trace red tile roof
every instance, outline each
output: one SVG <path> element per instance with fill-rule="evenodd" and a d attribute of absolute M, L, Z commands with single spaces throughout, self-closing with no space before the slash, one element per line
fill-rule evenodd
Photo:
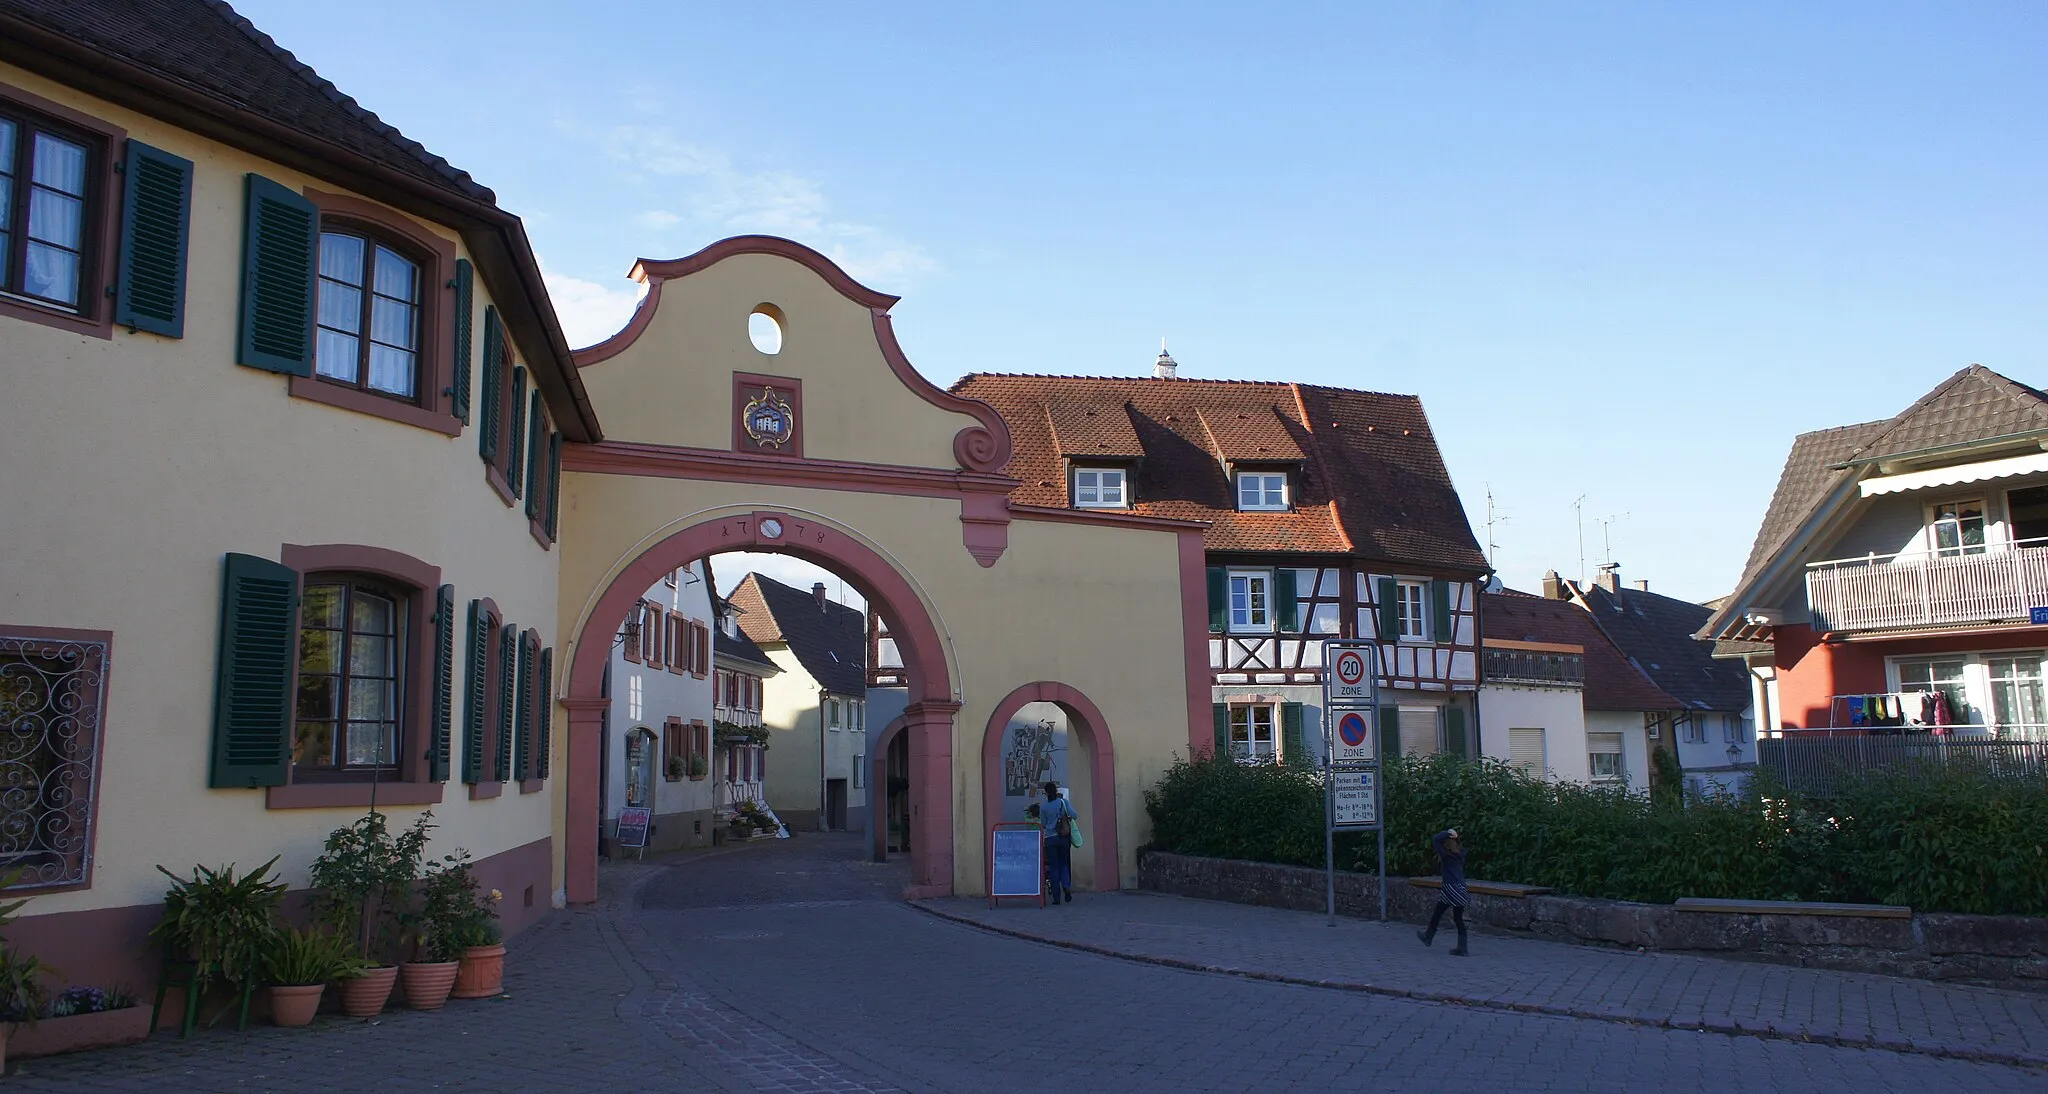
<path fill-rule="evenodd" d="M 1212 551 L 1344 554 L 1477 574 L 1487 568 L 1419 401 L 1413 396 L 1274 382 L 975 373 L 962 378 L 951 390 L 992 404 L 1011 428 L 1015 451 L 1005 471 L 1023 482 L 1012 496 L 1021 505 L 1068 506 L 1065 458 L 1079 457 L 1084 446 L 1071 442 L 1065 407 L 1094 407 L 1099 428 L 1086 436 L 1098 442 L 1121 432 L 1109 408 L 1122 411 L 1142 458 L 1133 478 L 1134 513 L 1209 522 L 1205 545 Z M 1297 460 L 1291 512 L 1239 512 L 1225 464 Z"/>
<path fill-rule="evenodd" d="M 1578 645 L 1585 650 L 1584 708 L 1591 710 L 1614 711 L 1651 711 L 1684 709 L 1684 705 L 1638 670 L 1604 633 L 1586 610 L 1569 601 L 1548 599 L 1528 593 L 1510 590 L 1486 594 L 1481 605 L 1482 638 Z"/>
<path fill-rule="evenodd" d="M 1140 458 L 1144 451 L 1129 417 L 1122 405 L 1108 403 L 1094 404 L 1063 402 L 1051 402 L 1044 405 L 1052 429 L 1057 453 L 1068 456 L 1096 456 L 1126 458 Z"/>

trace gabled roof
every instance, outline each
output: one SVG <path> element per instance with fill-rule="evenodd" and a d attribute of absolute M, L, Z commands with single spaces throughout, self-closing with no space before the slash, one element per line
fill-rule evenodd
<path fill-rule="evenodd" d="M 2048 430 L 2048 395 L 1975 363 L 1955 373 L 1892 418 L 1809 432 L 1796 437 L 1735 591 L 1714 614 L 1706 627 L 1720 631 L 1733 610 L 1746 606 L 1759 576 L 1785 551 L 1838 487 L 1870 473 L 1878 461 L 1954 446 L 1962 446 Z"/>
<path fill-rule="evenodd" d="M 497 207 L 493 192 L 355 102 L 221 0 L 0 0 L 0 61 L 4 61 L 461 231 L 518 344 L 539 357 L 535 377 L 570 440 L 597 441 L 601 436 L 519 218 Z"/>
<path fill-rule="evenodd" d="M 975 373 L 962 378 L 951 390 L 993 405 L 1011 429 L 1015 450 L 1005 472 L 1022 481 L 1011 497 L 1020 504 L 1062 507 L 1069 504 L 1064 458 L 1074 457 L 1065 429 L 1045 408 L 1063 405 L 1121 409 L 1143 454 L 1132 483 L 1135 514 L 1209 522 L 1205 545 L 1212 551 L 1347 554 L 1438 569 L 1479 573 L 1487 568 L 1418 399 L 1412 396 L 1274 382 Z M 1290 512 L 1239 512 L 1225 464 L 1298 460 Z"/>
<path fill-rule="evenodd" d="M 1638 670 L 1596 625 L 1587 611 L 1570 601 L 1554 600 L 1513 590 L 1484 594 L 1480 618 L 1483 638 L 1576 645 L 1584 648 L 1585 676 L 1583 704 L 1585 709 L 1607 711 L 1657 711 L 1682 709 L 1684 705 Z"/>
<path fill-rule="evenodd" d="M 764 675 L 771 675 L 782 671 L 773 661 L 738 624 L 736 619 L 735 632 L 729 635 L 720 627 L 714 629 L 713 647 L 715 658 L 727 658 L 744 664 L 751 669 L 761 669 Z M 721 616 L 729 609 L 739 615 L 745 614 L 727 600 L 718 597 L 713 607 Z"/>
<path fill-rule="evenodd" d="M 1753 702 L 1748 673 L 1743 662 L 1713 658 L 1714 643 L 1691 637 L 1712 616 L 1711 608 L 1644 590 L 1627 588 L 1611 591 L 1597 585 L 1577 589 L 1592 620 L 1635 667 L 1688 709 L 1728 713 L 1739 713 Z"/>
<path fill-rule="evenodd" d="M 741 608 L 740 627 L 757 645 L 784 644 L 822 688 L 839 696 L 860 696 L 866 693 L 866 615 L 859 610 L 827 600 L 821 608 L 813 591 L 797 589 L 757 573 L 749 573 L 734 591 L 729 601 Z"/>

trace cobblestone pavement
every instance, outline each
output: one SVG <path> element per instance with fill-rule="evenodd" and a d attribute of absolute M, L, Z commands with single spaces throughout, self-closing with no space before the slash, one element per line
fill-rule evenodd
<path fill-rule="evenodd" d="M 375 1024 L 323 1017 L 314 1030 L 214 1030 L 185 1041 L 164 1034 L 133 1048 L 22 1062 L 7 1084 L 28 1091 L 452 1091 L 517 1088 L 574 1091 L 973 1091 L 1036 1088 L 1094 1091 L 1402 1090 L 1487 1087 L 1504 1090 L 1814 1091 L 2043 1090 L 2048 1072 L 1923 1055 L 1501 1011 L 1177 969 L 1009 938 L 926 914 L 896 901 L 904 870 L 858 861 L 858 839 L 814 835 L 721 853 L 607 868 L 601 908 L 557 914 L 513 943 L 505 999 L 451 1004 L 442 1014 L 389 1013 Z M 1072 907 L 1004 909 L 1004 921 L 1112 918 L 1160 922 L 1150 898 L 1084 895 Z"/>
<path fill-rule="evenodd" d="M 1447 958 L 1452 933 L 1447 919 L 1434 950 L 1418 944 L 1415 925 L 1339 918 L 1334 929 L 1323 915 L 1137 892 L 1096 895 L 1047 912 L 1013 902 L 991 912 L 985 900 L 947 899 L 920 903 L 941 915 L 1032 938 L 1175 966 L 1499 1009 L 1726 1033 L 1742 1033 L 2048 1066 L 2048 996 L 1890 977 L 1694 956 L 1606 949 L 1474 933 L 1471 960 Z"/>

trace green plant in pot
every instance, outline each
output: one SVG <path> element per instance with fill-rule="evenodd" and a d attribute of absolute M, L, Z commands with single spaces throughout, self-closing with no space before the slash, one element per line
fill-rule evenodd
<path fill-rule="evenodd" d="M 407 828 L 394 834 L 385 816 L 373 810 L 354 822 L 331 832 L 311 870 L 316 919 L 337 935 L 352 939 L 363 968 L 342 981 L 342 1012 L 352 1017 L 372 1017 L 383 1009 L 399 973 L 390 960 L 399 949 L 404 917 L 410 905 L 412 883 L 418 878 L 430 832 L 434 828 L 431 811 L 424 812 Z"/>
<path fill-rule="evenodd" d="M 459 849 L 438 862 L 429 864 L 419 888 L 419 901 L 405 919 L 413 934 L 417 959 L 400 967 L 408 1002 L 415 1009 L 440 1009 L 455 986 L 464 953 L 482 936 L 481 928 L 490 922 L 479 910 L 469 852 Z"/>
<path fill-rule="evenodd" d="M 358 976 L 366 967 L 352 940 L 317 927 L 308 929 L 285 928 L 275 934 L 265 955 L 264 969 L 272 984 L 270 992 L 274 1024 L 284 1027 L 302 1027 L 310 1024 L 317 1011 L 328 982 Z"/>
<path fill-rule="evenodd" d="M 276 922 L 286 887 L 273 873 L 277 857 L 238 877 L 234 865 L 213 869 L 195 865 L 189 879 L 157 867 L 173 884 L 164 897 L 164 916 L 150 935 L 163 946 L 167 960 L 190 965 L 188 1023 L 194 1007 L 217 984 L 234 988 L 242 999 L 244 1021 L 248 997 L 261 977 L 263 960 L 277 929 Z"/>

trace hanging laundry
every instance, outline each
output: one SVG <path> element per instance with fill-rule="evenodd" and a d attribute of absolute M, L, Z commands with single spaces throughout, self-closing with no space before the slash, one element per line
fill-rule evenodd
<path fill-rule="evenodd" d="M 1863 727 L 1868 725 L 1867 705 L 1865 696 L 1848 696 L 1847 703 L 1849 724 L 1853 727 Z"/>

